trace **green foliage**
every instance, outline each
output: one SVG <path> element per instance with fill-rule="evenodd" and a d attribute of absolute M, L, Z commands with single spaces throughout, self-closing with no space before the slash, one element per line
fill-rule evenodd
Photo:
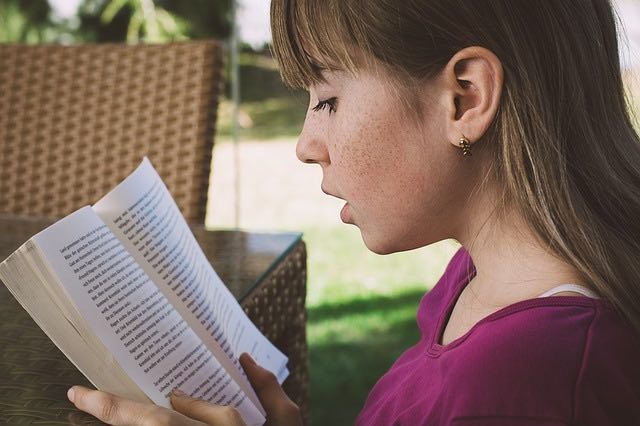
<path fill-rule="evenodd" d="M 103 42 L 129 41 L 162 42 L 185 39 L 204 38 L 214 38 L 223 39 L 229 36 L 232 24 L 231 1 L 192 0 L 188 1 L 168 0 L 84 0 L 80 8 L 80 27 L 78 32 L 84 40 Z"/>
<path fill-rule="evenodd" d="M 207 38 L 228 39 L 232 27 L 231 0 L 83 0 L 79 7 L 78 16 L 65 20 L 56 19 L 47 0 L 1 0 L 0 5 L 0 42 L 26 42 L 31 43 L 64 41 L 69 42 L 166 42 L 175 40 Z"/>
<path fill-rule="evenodd" d="M 117 13 L 128 7 L 130 11 L 129 24 L 128 24 L 126 40 L 132 42 L 143 40 L 149 42 L 160 42 L 176 40 L 186 38 L 184 34 L 185 30 L 185 26 L 184 21 L 178 21 L 178 19 L 164 9 L 155 5 L 152 0 L 111 0 L 105 7 L 101 15 L 101 22 L 107 25 L 112 22 Z"/>
<path fill-rule="evenodd" d="M 193 39 L 204 38 L 211 38 L 226 39 L 230 36 L 232 25 L 232 5 L 231 0 L 157 0 L 156 3 L 168 11 L 173 15 L 182 19 L 186 22 L 188 22 L 188 26 L 185 30 L 184 35 L 189 38 Z"/>
<path fill-rule="evenodd" d="M 0 42 L 14 42 L 35 43 L 49 41 L 53 38 L 52 30 L 54 25 L 50 22 L 51 9 L 47 0 L 4 0 L 0 2 Z"/>

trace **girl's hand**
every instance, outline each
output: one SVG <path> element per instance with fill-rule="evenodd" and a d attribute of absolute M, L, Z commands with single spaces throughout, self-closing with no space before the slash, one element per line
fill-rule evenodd
<path fill-rule="evenodd" d="M 69 399 L 77 408 L 94 416 L 106 423 L 116 426 L 178 425 L 183 426 L 223 425 L 236 426 L 243 426 L 244 424 L 237 410 L 232 407 L 211 405 L 204 401 L 192 398 L 175 391 L 171 397 L 171 403 L 175 411 L 152 404 L 140 403 L 124 399 L 102 391 L 92 390 L 79 386 L 74 386 L 68 392 Z M 248 354 L 242 354 L 240 362 L 250 382 L 267 413 L 267 425 L 300 426 L 302 422 L 298 407 L 287 397 L 272 373 L 257 365 Z"/>

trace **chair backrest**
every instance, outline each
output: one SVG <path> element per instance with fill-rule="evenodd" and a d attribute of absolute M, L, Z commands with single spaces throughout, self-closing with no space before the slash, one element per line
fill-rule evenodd
<path fill-rule="evenodd" d="M 162 177 L 189 223 L 204 223 L 217 106 L 222 80 L 222 47 L 218 42 L 206 40 L 147 45 L 102 44 L 73 46 L 0 44 L 0 213 L 60 217 L 97 200 L 131 172 L 146 154 Z"/>

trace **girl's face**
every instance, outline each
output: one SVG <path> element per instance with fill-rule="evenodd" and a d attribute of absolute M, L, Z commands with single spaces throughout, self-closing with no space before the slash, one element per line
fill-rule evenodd
<path fill-rule="evenodd" d="M 443 125 L 449 110 L 443 105 L 445 97 L 439 95 L 437 85 L 425 86 L 422 99 L 428 99 L 419 118 L 406 110 L 391 89 L 390 85 L 379 77 L 364 72 L 356 76 L 340 72 L 326 72 L 326 82 L 310 87 L 310 102 L 305 121 L 297 146 L 297 156 L 303 162 L 320 164 L 323 172 L 322 191 L 347 201 L 340 214 L 344 222 L 354 224 L 360 229 L 364 241 L 370 250 L 380 254 L 412 249 L 449 237 L 462 203 L 460 189 L 466 186 L 460 181 L 461 153 L 449 142 Z"/>

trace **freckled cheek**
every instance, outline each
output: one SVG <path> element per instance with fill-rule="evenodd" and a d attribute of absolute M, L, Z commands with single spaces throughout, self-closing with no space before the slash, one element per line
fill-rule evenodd
<path fill-rule="evenodd" d="M 367 126 L 362 125 L 350 134 L 335 134 L 341 141 L 334 146 L 334 152 L 332 164 L 341 175 L 344 185 L 345 196 L 354 196 L 358 198 L 384 198 L 392 196 L 398 179 L 403 179 L 399 174 L 404 162 L 401 141 L 397 141 L 397 133 L 387 126 L 374 122 Z"/>

